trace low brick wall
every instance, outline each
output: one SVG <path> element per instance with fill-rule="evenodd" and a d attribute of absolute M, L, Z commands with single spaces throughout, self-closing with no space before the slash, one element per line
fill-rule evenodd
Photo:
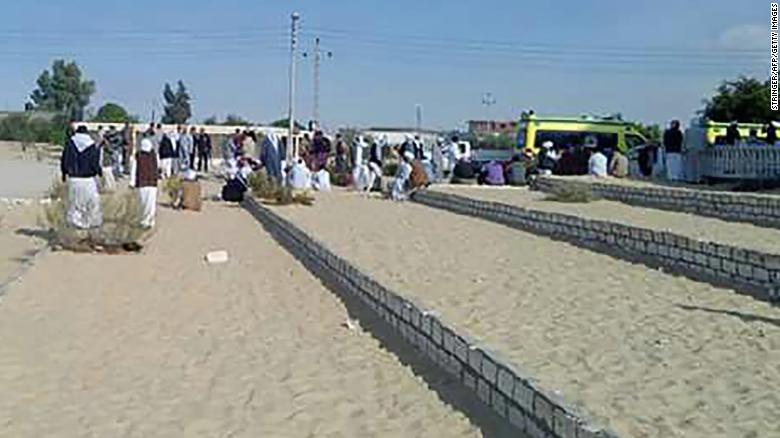
<path fill-rule="evenodd" d="M 462 333 L 456 332 L 450 324 L 425 307 L 389 290 L 339 257 L 291 223 L 249 197 L 243 205 L 282 245 L 319 277 L 328 276 L 341 290 L 358 299 L 369 309 L 386 322 L 396 335 L 412 346 L 422 355 L 434 363 L 443 372 L 456 379 L 515 429 L 535 438 L 615 438 L 614 432 L 594 425 L 555 395 L 540 388 L 534 380 L 499 355 Z"/>
<path fill-rule="evenodd" d="M 777 301 L 780 297 L 780 256 L 711 242 L 701 241 L 663 231 L 658 231 L 621 224 L 523 208 L 495 202 L 483 201 L 461 196 L 430 191 L 419 191 L 411 198 L 418 203 L 496 222 L 527 231 L 567 241 L 586 248 L 635 261 L 640 261 L 654 267 L 659 266 L 676 273 L 696 279 L 729 286 L 762 300 Z"/>
<path fill-rule="evenodd" d="M 643 187 L 604 183 L 567 180 L 562 178 L 540 177 L 535 184 L 535 188 L 545 192 L 554 193 L 566 188 L 580 188 L 591 191 L 595 195 L 601 198 L 638 206 L 689 213 L 734 221 L 745 222 L 767 227 L 780 227 L 780 197 L 743 193 L 733 193 L 665 187 Z"/>

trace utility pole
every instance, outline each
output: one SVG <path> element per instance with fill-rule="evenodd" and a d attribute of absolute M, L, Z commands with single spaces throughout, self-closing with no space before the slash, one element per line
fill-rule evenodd
<path fill-rule="evenodd" d="M 287 163 L 291 162 L 293 157 L 297 156 L 297 150 L 295 150 L 294 132 L 295 128 L 295 113 L 294 109 L 295 101 L 296 64 L 296 56 L 298 32 L 298 23 L 301 17 L 297 12 L 293 12 L 291 16 L 291 52 L 289 77 L 289 127 L 287 140 L 286 157 Z"/>
<path fill-rule="evenodd" d="M 416 104 L 416 127 L 417 135 L 421 137 L 422 121 L 422 105 L 420 104 Z"/>
<path fill-rule="evenodd" d="M 314 88 L 312 120 L 317 128 L 320 126 L 320 90 L 321 64 L 323 56 L 330 59 L 333 55 L 331 51 L 323 52 L 321 48 L 321 41 L 319 37 L 315 37 L 315 45 L 313 53 L 314 59 Z M 303 57 L 308 57 L 310 53 L 303 53 Z"/>

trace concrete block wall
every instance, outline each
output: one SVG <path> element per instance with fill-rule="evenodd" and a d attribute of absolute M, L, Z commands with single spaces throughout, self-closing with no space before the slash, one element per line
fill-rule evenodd
<path fill-rule="evenodd" d="M 658 231 L 605 221 L 587 219 L 575 216 L 523 208 L 495 202 L 483 201 L 461 196 L 430 191 L 420 191 L 413 195 L 413 201 L 426 205 L 500 223 L 527 231 L 560 239 L 600 252 L 663 267 L 669 270 L 692 278 L 735 287 L 739 291 L 767 301 L 778 301 L 780 297 L 780 255 L 763 253 L 713 242 L 701 241 L 664 231 Z"/>
<path fill-rule="evenodd" d="M 338 287 L 358 299 L 388 324 L 396 335 L 415 348 L 419 354 L 436 364 L 441 371 L 456 379 L 522 435 L 534 438 L 615 438 L 616 434 L 589 421 L 584 414 L 569 406 L 556 395 L 541 388 L 534 379 L 498 354 L 454 328 L 429 308 L 406 298 L 388 289 L 338 256 L 294 225 L 249 197 L 243 205 L 286 249 L 309 266 L 317 266 L 311 271 L 317 275 L 327 275 L 337 283 Z"/>
<path fill-rule="evenodd" d="M 665 187 L 630 186 L 597 182 L 588 182 L 547 177 L 539 177 L 534 187 L 545 192 L 554 193 L 566 188 L 579 188 L 590 191 L 596 196 L 601 198 L 638 206 L 689 213 L 734 221 L 745 222 L 768 227 L 780 227 L 780 196 L 761 195 L 744 193 L 733 193 Z"/>

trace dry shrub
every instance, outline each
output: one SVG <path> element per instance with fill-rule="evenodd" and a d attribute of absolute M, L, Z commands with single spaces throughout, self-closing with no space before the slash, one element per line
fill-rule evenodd
<path fill-rule="evenodd" d="M 555 192 L 548 194 L 544 199 L 548 201 L 567 203 L 588 203 L 597 200 L 597 199 L 593 193 L 588 187 L 579 185 L 573 185 L 571 186 L 565 186 L 555 190 Z"/>
<path fill-rule="evenodd" d="M 178 177 L 171 177 L 164 180 L 162 186 L 163 191 L 167 196 L 172 207 L 177 208 L 180 206 L 183 188 L 182 183 L 182 179 Z"/>
<path fill-rule="evenodd" d="M 277 205 L 289 205 L 296 204 L 310 206 L 314 204 L 314 198 L 307 192 L 297 192 L 288 187 L 280 185 L 264 171 L 258 171 L 250 175 L 247 183 L 252 193 L 256 198 L 273 202 Z"/>
<path fill-rule="evenodd" d="M 117 192 L 101 195 L 101 204 L 103 216 L 103 225 L 98 228 L 86 230 L 75 228 L 68 224 L 66 220 L 66 214 L 68 202 L 66 185 L 57 180 L 49 190 L 50 202 L 44 205 L 42 214 L 39 221 L 48 231 L 50 245 L 73 251 L 81 252 L 104 251 L 109 252 L 136 251 L 140 249 L 139 242 L 145 231 L 140 225 L 141 210 L 139 201 L 135 193 L 131 191 Z"/>

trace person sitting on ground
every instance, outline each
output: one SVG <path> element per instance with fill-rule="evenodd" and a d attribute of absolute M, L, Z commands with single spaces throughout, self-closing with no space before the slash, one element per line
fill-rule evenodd
<path fill-rule="evenodd" d="M 463 157 L 461 157 L 455 164 L 453 171 L 453 182 L 457 182 L 468 181 L 474 180 L 476 176 L 472 165 L 470 161 Z"/>
<path fill-rule="evenodd" d="M 526 164 L 523 160 L 523 156 L 519 154 L 515 154 L 509 163 L 506 168 L 506 181 L 509 186 L 524 186 L 527 184 L 526 179 Z"/>
<path fill-rule="evenodd" d="M 409 180 L 409 187 L 413 190 L 429 186 L 428 172 L 422 161 L 418 159 L 411 160 L 412 169 Z"/>
<path fill-rule="evenodd" d="M 406 200 L 407 196 L 407 188 L 409 184 L 409 180 L 413 169 L 411 163 L 414 159 L 414 155 L 412 151 L 408 151 L 401 155 L 401 160 L 399 164 L 397 173 L 391 189 L 391 199 L 398 201 Z"/>
<path fill-rule="evenodd" d="M 330 174 L 325 168 L 323 168 L 316 172 L 312 176 L 312 182 L 311 184 L 313 189 L 318 191 L 325 192 L 331 191 Z"/>
<path fill-rule="evenodd" d="M 613 153 L 609 168 L 609 174 L 617 178 L 624 178 L 628 176 L 629 170 L 629 161 L 627 157 L 618 150 L 615 150 Z"/>
<path fill-rule="evenodd" d="M 537 171 L 543 175 L 552 175 L 561 157 L 559 153 L 554 148 L 554 143 L 550 140 L 542 142 L 542 147 L 537 157 Z"/>
<path fill-rule="evenodd" d="M 302 158 L 298 158 L 293 165 L 288 175 L 288 185 L 295 190 L 305 190 L 311 188 L 311 173 Z"/>
<path fill-rule="evenodd" d="M 588 161 L 588 174 L 597 177 L 606 177 L 608 174 L 608 160 L 598 147 L 595 137 L 587 137 L 585 144 L 586 148 L 590 151 L 590 157 Z"/>
<path fill-rule="evenodd" d="M 478 178 L 478 183 L 482 185 L 500 186 L 505 184 L 503 167 L 498 161 L 492 160 L 484 165 L 481 170 L 480 174 Z"/>

